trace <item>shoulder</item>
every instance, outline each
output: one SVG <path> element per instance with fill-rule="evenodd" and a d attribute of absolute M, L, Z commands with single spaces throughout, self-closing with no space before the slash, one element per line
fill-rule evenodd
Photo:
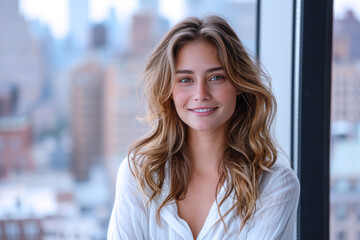
<path fill-rule="evenodd" d="M 135 180 L 135 178 L 130 168 L 130 163 L 128 157 L 127 157 L 123 159 L 123 160 L 120 164 L 117 175 L 117 182 L 124 182 L 131 181 L 131 182 Z"/>
<path fill-rule="evenodd" d="M 294 171 L 290 167 L 279 162 L 277 162 L 269 169 L 271 170 L 263 173 L 260 180 L 259 187 L 260 196 L 257 202 L 256 210 L 254 214 L 253 218 L 250 222 L 249 229 L 247 235 L 247 239 L 293 239 L 297 208 L 300 191 L 300 187 L 298 179 Z"/>
<path fill-rule="evenodd" d="M 149 199 L 152 194 L 152 192 L 149 187 L 143 176 L 138 175 L 141 170 L 137 167 L 139 167 L 136 161 L 132 161 L 127 156 L 121 163 L 118 170 L 116 184 L 116 191 L 119 192 L 126 193 L 133 197 L 137 198 L 141 198 L 144 203 L 148 203 Z M 142 189 L 141 184 L 144 184 L 144 187 Z M 168 185 L 164 181 L 164 186 Z M 136 169 L 134 169 L 137 168 L 137 172 Z"/>
<path fill-rule="evenodd" d="M 116 184 L 116 190 L 119 192 L 124 192 L 133 193 L 137 195 L 140 191 L 140 186 L 137 181 L 132 170 L 133 165 L 130 160 L 126 157 L 121 163 L 118 170 Z"/>
<path fill-rule="evenodd" d="M 271 167 L 269 171 L 263 173 L 260 180 L 260 197 L 265 198 L 271 196 L 275 198 L 286 200 L 287 199 L 292 199 L 296 200 L 299 198 L 300 190 L 300 184 L 298 178 L 295 173 L 293 169 L 283 163 L 275 162 L 275 164 Z"/>
<path fill-rule="evenodd" d="M 147 230 L 148 213 L 143 195 L 137 182 L 130 168 L 131 165 L 127 157 L 121 163 L 118 171 L 116 185 L 116 191 L 114 204 L 108 230 L 108 239 L 146 239 Z"/>
<path fill-rule="evenodd" d="M 277 181 L 286 180 L 291 182 L 295 184 L 298 183 L 298 179 L 294 171 L 291 167 L 284 163 L 276 161 L 274 164 L 270 169 L 270 171 L 268 171 L 264 172 L 262 178 L 264 178 L 264 180 L 271 181 Z"/>

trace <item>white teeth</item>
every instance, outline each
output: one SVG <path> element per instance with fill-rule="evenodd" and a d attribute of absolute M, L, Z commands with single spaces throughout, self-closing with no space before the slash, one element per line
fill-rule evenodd
<path fill-rule="evenodd" d="M 207 112 L 213 110 L 212 108 L 207 108 L 209 109 L 193 109 L 193 111 L 202 113 L 203 112 Z"/>

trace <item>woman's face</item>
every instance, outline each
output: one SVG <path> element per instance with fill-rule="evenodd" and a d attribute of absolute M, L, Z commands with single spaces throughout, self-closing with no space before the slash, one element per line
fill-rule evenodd
<path fill-rule="evenodd" d="M 239 92 L 227 77 L 223 67 L 218 60 L 216 48 L 210 43 L 205 41 L 195 41 L 185 44 L 180 50 L 176 58 L 176 67 L 175 80 L 172 92 L 172 97 L 178 115 L 184 123 L 188 125 L 190 130 L 201 131 L 209 131 L 222 130 L 227 120 L 233 115 L 236 104 L 236 97 Z"/>

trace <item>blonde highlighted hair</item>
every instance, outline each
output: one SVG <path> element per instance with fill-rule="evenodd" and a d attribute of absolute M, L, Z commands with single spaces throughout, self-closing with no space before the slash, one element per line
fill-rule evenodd
<path fill-rule="evenodd" d="M 170 192 L 157 210 L 157 220 L 160 224 L 160 212 L 163 206 L 174 200 L 180 200 L 185 198 L 191 169 L 191 163 L 187 143 L 187 127 L 180 119 L 177 114 L 171 97 L 175 71 L 175 60 L 180 49 L 189 42 L 203 40 L 213 44 L 217 50 L 218 58 L 231 82 L 241 93 L 237 98 L 236 109 L 231 118 L 227 121 L 225 129 L 226 147 L 219 170 L 221 174 L 217 188 L 226 180 L 227 186 L 224 198 L 218 204 L 218 210 L 230 194 L 234 193 L 235 199 L 234 204 L 230 210 L 221 216 L 221 220 L 235 208 L 242 221 L 241 229 L 253 215 L 256 209 L 256 201 L 259 196 L 259 181 L 261 174 L 272 166 L 277 158 L 277 150 L 270 133 L 270 128 L 276 107 L 275 99 L 270 89 L 269 79 L 263 72 L 256 62 L 251 59 L 234 31 L 223 18 L 216 16 L 209 16 L 202 19 L 193 17 L 184 19 L 170 30 L 153 52 L 147 62 L 143 78 L 143 86 L 148 104 L 148 119 L 152 127 L 152 131 L 133 145 L 129 151 L 130 166 L 143 191 L 148 195 L 150 201 L 159 196 L 163 188 L 167 165 L 169 173 Z"/>

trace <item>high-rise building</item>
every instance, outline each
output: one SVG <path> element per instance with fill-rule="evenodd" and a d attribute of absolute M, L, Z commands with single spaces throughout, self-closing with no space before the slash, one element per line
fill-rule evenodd
<path fill-rule="evenodd" d="M 336 19 L 334 22 L 334 35 L 333 52 L 334 60 L 332 68 L 332 115 L 331 117 L 332 121 L 345 121 L 353 123 L 356 123 L 360 121 L 360 61 L 360 23 L 358 19 L 356 19 L 354 13 L 349 10 L 343 19 Z"/>
<path fill-rule="evenodd" d="M 333 39 L 334 43 L 333 54 L 335 62 L 345 60 L 360 60 L 360 21 L 356 17 L 352 10 L 348 10 L 343 18 L 339 19 L 335 19 L 334 24 L 334 35 Z"/>
<path fill-rule="evenodd" d="M 26 118 L 18 117 L 1 117 L 0 120 L 0 178 L 6 178 L 10 173 L 17 172 L 30 171 L 34 169 L 33 162 L 31 156 L 31 126 Z"/>
<path fill-rule="evenodd" d="M 107 47 L 108 41 L 108 32 L 106 26 L 103 24 L 95 24 L 91 29 L 91 48 L 94 49 L 103 49 Z"/>
<path fill-rule="evenodd" d="M 330 184 L 331 188 L 330 195 L 330 239 L 335 240 L 339 239 L 354 240 L 359 239 L 360 235 L 359 220 L 360 222 L 360 164 L 360 103 L 360 43 L 360 23 L 352 11 L 348 11 L 343 18 L 334 20 L 333 52 L 331 106 L 332 133 L 330 157 L 330 170 L 331 180 Z"/>
<path fill-rule="evenodd" d="M 72 109 L 71 118 L 71 123 L 73 139 L 73 155 L 71 163 L 74 176 L 78 180 L 87 180 L 90 169 L 94 165 L 102 162 L 103 152 L 103 111 L 104 107 L 103 94 L 103 82 L 105 78 L 105 71 L 97 62 L 85 62 L 79 66 L 72 72 L 70 77 L 72 85 L 72 98 L 71 105 Z"/>
<path fill-rule="evenodd" d="M 90 171 L 92 167 L 98 164 L 106 164 L 106 160 L 118 155 L 119 151 L 118 120 L 119 122 L 119 88 L 116 69 L 110 66 L 104 67 L 97 62 L 89 60 L 76 68 L 71 74 L 72 88 L 72 109 L 71 120 L 73 140 L 73 147 L 72 170 L 77 180 L 87 180 Z M 126 136 L 128 139 L 132 136 Z"/>
<path fill-rule="evenodd" d="M 334 141 L 330 165 L 331 182 L 330 201 L 330 239 L 333 240 L 344 239 L 351 240 L 355 240 L 359 239 L 360 229 L 359 223 L 360 219 L 360 124 L 358 124 L 354 134 L 351 138 L 343 139 L 340 141 Z"/>
<path fill-rule="evenodd" d="M 141 11 L 134 14 L 132 18 L 131 35 L 131 52 L 135 54 L 141 55 L 145 53 L 155 45 L 154 27 L 155 23 L 156 17 L 153 13 L 145 11 Z"/>
<path fill-rule="evenodd" d="M 0 84 L 0 117 L 9 116 L 11 116 L 15 114 L 18 97 L 18 89 L 15 85 L 11 84 L 1 84 L 1 81 Z"/>
<path fill-rule="evenodd" d="M 19 13 L 18 0 L 1 0 L 0 5 L 0 84 L 8 83 L 18 86 L 19 90 L 18 102 L 16 112 L 22 114 L 30 112 L 40 99 L 42 94 L 44 77 L 43 62 L 43 56 L 41 48 L 38 42 L 33 39 L 29 31 L 29 27 L 26 21 Z"/>
<path fill-rule="evenodd" d="M 332 69 L 332 97 L 331 101 L 332 107 L 331 115 L 332 121 L 346 121 L 352 123 L 356 123 L 360 122 L 360 59 L 357 61 L 342 61 L 334 62 Z"/>
<path fill-rule="evenodd" d="M 154 14 L 151 12 L 143 11 L 139 11 L 133 15 L 132 19 L 131 34 L 131 51 L 133 54 L 140 55 L 145 54 L 157 44 L 161 39 L 169 28 L 169 21 L 159 16 Z"/>
<path fill-rule="evenodd" d="M 103 108 L 103 123 L 102 127 L 103 131 L 103 155 L 105 160 L 108 160 L 118 156 L 119 152 L 119 135 L 118 137 L 119 129 L 118 123 L 119 117 L 119 111 L 118 113 L 119 105 L 119 84 L 117 80 L 119 76 L 118 71 L 113 66 L 109 66 L 106 70 L 106 74 L 103 80 L 103 99 L 104 103 Z"/>

